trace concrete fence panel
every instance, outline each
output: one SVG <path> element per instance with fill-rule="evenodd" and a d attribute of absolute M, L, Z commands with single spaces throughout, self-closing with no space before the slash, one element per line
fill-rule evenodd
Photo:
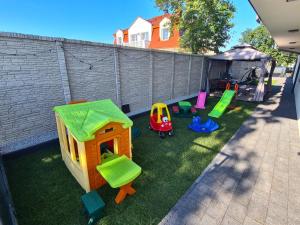
<path fill-rule="evenodd" d="M 172 99 L 172 86 L 173 64 L 173 53 L 161 53 L 153 52 L 154 60 L 153 84 L 153 102 L 162 102 L 167 101 Z"/>
<path fill-rule="evenodd" d="M 109 98 L 121 107 L 122 105 L 129 104 L 132 115 L 149 110 L 153 102 L 164 102 L 169 103 L 195 96 L 204 82 L 205 61 L 203 56 L 168 52 L 156 50 L 130 48 L 92 42 L 10 33 L 0 33 L 0 152 L 5 153 L 14 151 L 50 140 L 57 137 L 54 115 L 52 110 L 54 106 L 65 104 L 71 100 L 85 99 L 90 101 Z"/>
<path fill-rule="evenodd" d="M 197 93 L 200 89 L 201 80 L 202 66 L 203 57 L 192 57 L 191 75 L 190 89 L 190 93 Z"/>
<path fill-rule="evenodd" d="M 182 96 L 186 96 L 188 95 L 187 90 L 188 85 L 189 67 L 189 61 L 190 57 L 187 55 L 183 55 L 175 54 L 175 58 L 174 81 L 174 90 L 173 94 L 174 98 L 177 98 Z"/>
<path fill-rule="evenodd" d="M 151 102 L 149 97 L 151 69 L 150 62 L 150 51 L 143 51 L 123 49 L 119 49 L 120 76 L 121 84 L 121 101 L 122 105 L 129 104 L 131 111 L 135 112 L 136 111 L 147 108 Z"/>
<path fill-rule="evenodd" d="M 64 97 L 59 69 L 55 42 L 35 40 L 4 37 L 0 37 L 0 92 L 0 147 L 9 144 L 8 151 L 28 146 L 26 144 L 28 137 L 30 137 L 41 142 L 53 137 L 56 130 L 52 108 L 56 105 L 64 104 Z"/>
<path fill-rule="evenodd" d="M 71 94 L 72 100 L 81 99 L 85 99 L 91 101 L 97 100 L 105 98 L 109 98 L 117 103 L 116 90 L 116 86 L 114 60 L 114 48 L 87 45 L 85 44 L 77 44 L 67 43 L 63 45 L 65 54 L 67 69 L 69 80 Z"/>

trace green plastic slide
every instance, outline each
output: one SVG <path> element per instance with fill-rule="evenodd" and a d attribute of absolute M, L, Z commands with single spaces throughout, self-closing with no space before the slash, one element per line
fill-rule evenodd
<path fill-rule="evenodd" d="M 220 100 L 213 109 L 208 115 L 211 117 L 217 118 L 221 117 L 224 112 L 231 102 L 235 94 L 235 91 L 233 90 L 225 90 L 225 91 L 222 96 Z"/>

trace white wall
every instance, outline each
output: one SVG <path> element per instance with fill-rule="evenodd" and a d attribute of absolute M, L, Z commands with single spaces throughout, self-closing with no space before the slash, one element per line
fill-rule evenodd
<path fill-rule="evenodd" d="M 131 36 L 132 34 L 136 34 L 146 32 L 148 32 L 149 37 L 149 41 L 151 41 L 152 35 L 152 24 L 149 22 L 139 17 L 135 20 L 135 21 L 130 27 L 128 30 L 129 40 L 130 43 L 131 41 Z"/>
<path fill-rule="evenodd" d="M 233 78 L 238 80 L 242 78 L 244 75 L 250 71 L 252 67 L 262 67 L 262 64 L 264 64 L 260 61 L 233 61 L 231 66 L 229 70 Z M 244 76 L 243 81 L 245 78 Z"/>
<path fill-rule="evenodd" d="M 295 80 L 297 75 L 298 68 L 300 65 L 300 55 L 299 55 L 297 60 L 297 64 L 295 68 L 295 73 L 293 78 L 293 82 L 296 82 L 294 91 L 295 99 L 296 109 L 298 122 L 299 132 L 300 134 L 300 73 L 298 76 L 297 80 Z"/>
<path fill-rule="evenodd" d="M 124 35 L 122 30 L 118 30 L 116 33 L 116 38 L 117 44 L 122 44 L 124 40 Z M 122 43 L 119 43 L 118 40 L 121 36 L 122 40 Z"/>

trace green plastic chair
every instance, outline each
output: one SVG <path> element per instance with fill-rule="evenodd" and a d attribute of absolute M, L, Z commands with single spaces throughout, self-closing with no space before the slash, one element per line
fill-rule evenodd
<path fill-rule="evenodd" d="M 114 158 L 101 164 L 96 167 L 97 170 L 101 175 L 108 183 L 112 188 L 120 188 L 120 190 L 115 200 L 118 205 L 121 201 L 123 201 L 127 194 L 131 195 L 135 193 L 135 191 L 131 186 L 131 182 L 137 178 L 141 173 L 141 167 L 139 166 L 131 160 L 129 159 L 124 155 L 121 156 L 116 158 Z"/>

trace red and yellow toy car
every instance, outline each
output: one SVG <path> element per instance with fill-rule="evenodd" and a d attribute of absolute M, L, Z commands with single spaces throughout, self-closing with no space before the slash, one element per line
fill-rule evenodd
<path fill-rule="evenodd" d="M 158 132 L 160 137 L 163 138 L 167 135 L 172 136 L 174 135 L 171 119 L 169 111 L 166 104 L 162 103 L 156 103 L 152 105 L 152 107 L 150 115 L 150 125 L 149 127 L 150 129 Z"/>

